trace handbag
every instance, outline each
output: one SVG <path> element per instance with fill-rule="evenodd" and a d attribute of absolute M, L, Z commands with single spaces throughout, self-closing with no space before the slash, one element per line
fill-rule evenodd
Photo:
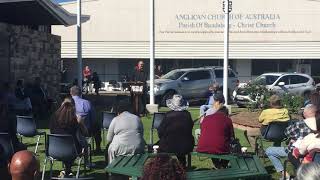
<path fill-rule="evenodd" d="M 237 154 L 242 154 L 241 148 L 243 147 L 241 145 L 238 138 L 231 138 L 230 147 L 230 153 Z"/>

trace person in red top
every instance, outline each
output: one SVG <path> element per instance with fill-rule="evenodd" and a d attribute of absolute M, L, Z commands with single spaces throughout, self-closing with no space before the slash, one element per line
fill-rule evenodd
<path fill-rule="evenodd" d="M 90 66 L 85 66 L 85 70 L 84 68 L 83 73 L 84 79 L 83 79 L 85 87 L 86 94 L 87 94 L 89 89 L 90 89 L 91 75 L 92 77 L 91 71 L 89 67 Z"/>
<path fill-rule="evenodd" d="M 214 95 L 214 107 L 219 110 L 213 114 L 206 116 L 203 120 L 200 126 L 201 129 L 201 133 L 199 138 L 198 145 L 196 150 L 197 152 L 213 154 L 226 154 L 230 153 L 230 146 L 231 140 L 234 136 L 234 132 L 232 122 L 227 113 L 226 112 L 226 108 L 222 105 L 225 101 L 224 96 L 220 93 Z M 212 161 L 217 168 L 226 166 L 227 162 L 222 161 L 218 160 L 218 161 L 213 159 Z"/>

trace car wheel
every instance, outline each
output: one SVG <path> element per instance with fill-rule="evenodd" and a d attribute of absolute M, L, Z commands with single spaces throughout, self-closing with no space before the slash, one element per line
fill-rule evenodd
<path fill-rule="evenodd" d="M 166 100 L 171 99 L 175 93 L 175 91 L 171 90 L 167 92 L 163 95 L 163 96 L 161 100 L 161 105 L 162 107 L 166 106 Z"/>

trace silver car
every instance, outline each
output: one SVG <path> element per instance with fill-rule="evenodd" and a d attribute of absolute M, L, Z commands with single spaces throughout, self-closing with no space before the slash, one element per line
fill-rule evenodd
<path fill-rule="evenodd" d="M 250 82 L 251 83 L 262 85 L 265 85 L 267 89 L 276 93 L 277 94 L 281 94 L 288 93 L 302 96 L 307 97 L 314 89 L 315 91 L 315 84 L 313 78 L 306 74 L 296 73 L 266 73 L 257 77 L 257 78 Z M 248 94 L 243 87 L 240 87 L 235 91 L 234 96 L 234 100 L 238 106 L 245 106 L 251 102 L 253 102 L 256 100 L 251 99 Z"/>
<path fill-rule="evenodd" d="M 223 80 L 223 67 L 212 66 L 212 67 L 195 68 L 179 69 L 173 70 L 164 75 L 159 79 L 155 79 L 155 89 L 154 89 L 157 102 L 162 105 L 165 105 L 166 100 L 172 97 L 172 95 L 176 93 L 180 94 L 187 99 L 202 99 L 207 98 L 209 85 L 215 82 L 222 86 Z M 236 73 L 231 69 L 229 67 L 229 71 L 228 86 L 229 92 L 233 91 L 237 85 L 238 81 L 237 73 Z"/>

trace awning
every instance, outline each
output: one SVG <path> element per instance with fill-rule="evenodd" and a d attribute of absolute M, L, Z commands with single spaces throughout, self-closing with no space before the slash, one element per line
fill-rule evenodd
<path fill-rule="evenodd" d="M 3 22 L 11 24 L 20 25 L 63 25 L 67 26 L 76 24 L 76 14 L 72 14 L 67 11 L 60 6 L 54 3 L 49 0 L 0 0 L 0 22 Z M 88 21 L 91 16 L 83 15 L 81 18 L 82 22 Z"/>

